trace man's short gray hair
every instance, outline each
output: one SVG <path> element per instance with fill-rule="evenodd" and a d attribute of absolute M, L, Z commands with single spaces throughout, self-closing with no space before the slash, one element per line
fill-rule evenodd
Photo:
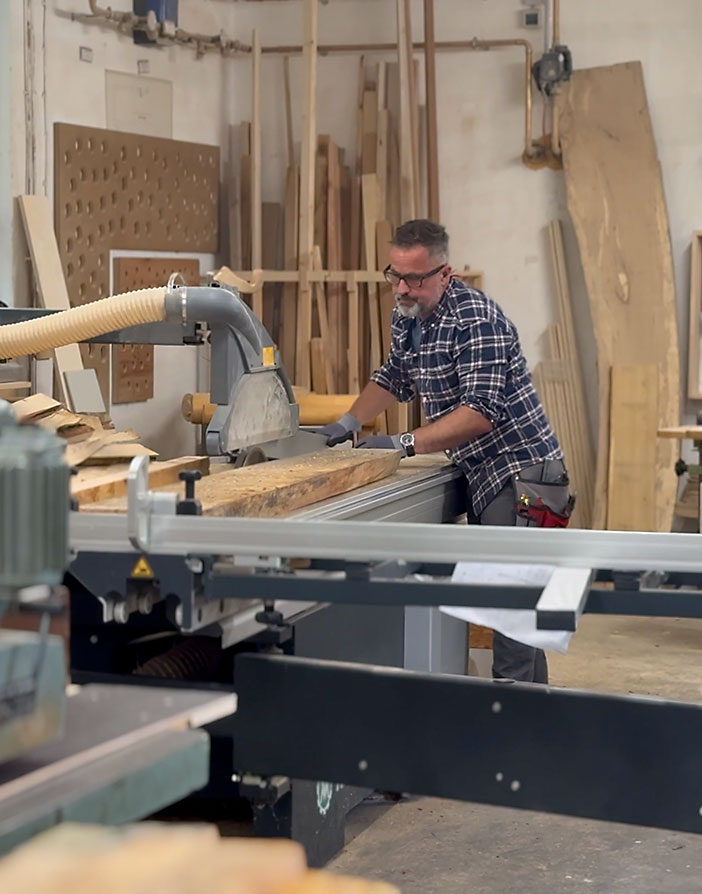
<path fill-rule="evenodd" d="M 392 245 L 398 248 L 407 249 L 417 246 L 424 246 L 432 256 L 444 261 L 448 260 L 449 237 L 445 228 L 440 224 L 427 219 L 409 220 L 397 228 L 392 239 Z"/>

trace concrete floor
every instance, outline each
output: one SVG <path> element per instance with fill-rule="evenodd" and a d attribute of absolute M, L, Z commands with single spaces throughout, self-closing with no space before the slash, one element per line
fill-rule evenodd
<path fill-rule="evenodd" d="M 346 848 L 328 867 L 333 870 L 394 883 L 406 894 L 486 894 L 564 892 L 571 894 L 689 894 L 702 890 L 702 837 L 686 834 L 429 798 L 411 798 L 391 807 L 381 803 L 363 803 L 349 818 Z M 610 692 L 635 693 L 702 702 L 702 621 L 585 616 L 566 656 L 549 655 L 552 684 Z"/>

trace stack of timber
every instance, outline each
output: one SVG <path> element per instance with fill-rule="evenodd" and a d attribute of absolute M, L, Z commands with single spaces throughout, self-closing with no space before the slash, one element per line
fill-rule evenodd
<path fill-rule="evenodd" d="M 0 860 L 0 889 L 15 894 L 78 894 L 98 890 L 105 894 L 122 894 L 127 891 L 178 894 L 231 894 L 400 894 L 392 885 L 308 869 L 303 848 L 299 843 L 283 839 L 221 838 L 215 826 L 175 824 L 140 823 L 116 828 L 79 824 L 64 824 L 41 834 Z"/>
<path fill-rule="evenodd" d="M 553 220 L 549 226 L 549 234 L 558 303 L 559 320 L 548 327 L 549 359 L 540 363 L 533 372 L 534 384 L 564 452 L 573 490 L 577 493 L 577 502 L 571 521 L 572 527 L 591 528 L 592 523 L 595 464 L 593 447 L 583 386 L 582 371 L 576 340 L 570 290 L 568 281 L 561 224 Z"/>
<path fill-rule="evenodd" d="M 356 105 L 349 112 L 357 124 L 353 151 L 342 149 L 331 134 L 316 133 L 316 4 L 306 0 L 303 59 L 282 59 L 280 74 L 285 95 L 287 158 L 284 200 L 280 203 L 261 202 L 261 173 L 260 48 L 257 38 L 252 41 L 252 119 L 233 128 L 228 176 L 229 260 L 217 276 L 224 283 L 237 284 L 236 277 L 252 284 L 249 304 L 271 334 L 281 352 L 283 364 L 295 385 L 318 394 L 357 394 L 390 351 L 390 320 L 394 303 L 392 291 L 383 277 L 393 231 L 402 221 L 426 215 L 427 180 L 423 130 L 426 116 L 420 104 L 409 2 L 397 0 L 398 52 L 375 64 L 360 56 Z M 291 64 L 302 64 L 300 150 L 294 141 L 295 118 L 290 78 Z M 395 407 L 380 427 L 403 431 L 417 416 L 415 408 Z M 467 267 L 459 276 L 481 288 L 482 274 Z"/>
<path fill-rule="evenodd" d="M 678 450 L 673 439 L 656 438 L 656 429 L 679 424 L 680 416 L 680 374 L 675 292 L 670 235 L 660 168 L 640 62 L 575 71 L 555 99 L 570 215 L 575 229 L 585 278 L 598 353 L 599 401 L 599 441 L 597 446 L 593 520 L 593 527 L 671 531 L 677 489 L 674 466 Z M 612 423 L 626 417 L 637 424 L 633 429 Z"/>

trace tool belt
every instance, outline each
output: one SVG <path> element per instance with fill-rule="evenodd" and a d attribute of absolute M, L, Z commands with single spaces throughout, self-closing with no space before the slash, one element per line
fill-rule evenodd
<path fill-rule="evenodd" d="M 567 527 L 576 501 L 576 495 L 570 493 L 568 476 L 562 461 L 546 461 L 541 465 L 522 470 L 513 477 L 513 485 L 515 489 L 517 525 L 548 528 Z M 542 480 L 531 480 L 537 476 Z"/>

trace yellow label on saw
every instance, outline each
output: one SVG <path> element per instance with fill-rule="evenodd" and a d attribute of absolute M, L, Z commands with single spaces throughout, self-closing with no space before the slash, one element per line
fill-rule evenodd
<path fill-rule="evenodd" d="M 275 366 L 275 347 L 263 347 L 262 351 L 263 363 L 264 367 Z"/>
<path fill-rule="evenodd" d="M 132 570 L 131 577 L 146 579 L 152 579 L 155 577 L 152 569 L 146 558 L 142 556 L 139 559 Z"/>

